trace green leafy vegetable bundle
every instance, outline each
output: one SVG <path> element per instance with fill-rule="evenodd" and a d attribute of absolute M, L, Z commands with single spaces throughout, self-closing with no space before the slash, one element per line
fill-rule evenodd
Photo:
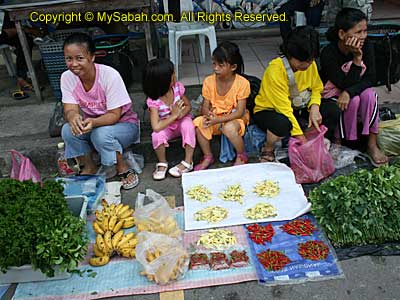
<path fill-rule="evenodd" d="M 53 181 L 46 181 L 42 185 L 29 181 L 21 182 L 10 179 L 0 180 L 0 270 L 6 272 L 8 267 L 32 264 L 35 269 L 39 269 L 49 277 L 54 276 L 54 266 L 58 266 L 61 271 L 75 269 L 79 261 L 83 260 L 87 251 L 88 241 L 86 231 L 86 226 L 83 220 L 72 215 L 65 200 L 61 183 Z"/>
<path fill-rule="evenodd" d="M 364 169 L 359 170 L 349 176 L 340 176 L 324 183 L 310 192 L 309 197 L 312 204 L 311 211 L 325 231 L 329 238 L 335 246 L 351 246 L 381 243 L 400 240 L 400 169 L 394 166 L 384 166 L 370 171 Z"/>

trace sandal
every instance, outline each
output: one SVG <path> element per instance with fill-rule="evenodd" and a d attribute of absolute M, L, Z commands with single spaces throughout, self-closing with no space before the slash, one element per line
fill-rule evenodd
<path fill-rule="evenodd" d="M 373 166 L 378 168 L 379 167 L 384 165 L 388 165 L 388 158 L 386 161 L 380 162 L 381 163 L 375 161 L 373 157 L 370 153 L 366 152 L 365 155 L 369 160 L 372 165 Z"/>
<path fill-rule="evenodd" d="M 21 100 L 25 99 L 29 97 L 28 93 L 27 95 L 23 90 L 16 90 L 11 93 L 11 95 L 14 99 L 15 100 Z"/>
<path fill-rule="evenodd" d="M 235 163 L 233 165 L 235 166 L 245 164 L 249 163 L 248 162 L 248 156 L 244 151 L 243 153 L 239 153 L 237 154 Z M 238 163 L 238 159 L 242 162 L 240 163 L 239 161 Z"/>
<path fill-rule="evenodd" d="M 181 177 L 183 173 L 185 173 L 189 172 L 193 170 L 193 162 L 191 163 L 190 164 L 183 160 L 179 163 L 179 164 L 170 169 L 168 171 L 170 175 L 177 178 Z M 182 165 L 186 168 L 182 169 L 181 169 L 177 166 Z"/>
<path fill-rule="evenodd" d="M 22 90 L 25 92 L 32 92 L 33 90 L 33 86 L 31 84 L 27 83 L 27 84 L 21 87 L 21 91 Z"/>
<path fill-rule="evenodd" d="M 127 190 L 131 189 L 135 187 L 139 184 L 139 179 L 137 174 L 134 170 L 130 169 L 129 170 L 123 173 L 118 174 L 121 180 L 123 189 Z M 132 182 L 129 182 L 129 178 L 130 176 L 134 178 Z"/>
<path fill-rule="evenodd" d="M 202 159 L 200 160 L 199 164 L 198 164 L 194 167 L 194 171 L 204 170 L 208 168 L 214 163 L 214 159 L 212 154 L 208 155 L 204 155 Z M 203 166 L 203 162 L 206 162 L 205 166 L 204 164 Z"/>
<path fill-rule="evenodd" d="M 274 150 L 269 151 L 263 150 L 262 150 L 259 158 L 260 162 L 275 162 L 275 155 Z"/>
<path fill-rule="evenodd" d="M 168 167 L 168 163 L 162 162 L 160 162 L 156 164 L 156 168 L 154 172 L 153 173 L 153 179 L 158 181 L 160 180 L 164 180 L 166 178 L 166 174 Z M 160 167 L 164 167 L 164 170 L 160 170 Z"/>

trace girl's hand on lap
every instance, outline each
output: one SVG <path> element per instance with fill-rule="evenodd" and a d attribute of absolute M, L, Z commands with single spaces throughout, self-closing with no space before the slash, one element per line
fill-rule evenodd
<path fill-rule="evenodd" d="M 337 101 L 337 103 L 340 109 L 343 111 L 347 110 L 350 100 L 350 96 L 347 91 L 343 91 L 340 95 Z"/>

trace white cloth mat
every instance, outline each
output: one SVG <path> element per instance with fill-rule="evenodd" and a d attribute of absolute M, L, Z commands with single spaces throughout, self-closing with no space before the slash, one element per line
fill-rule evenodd
<path fill-rule="evenodd" d="M 293 171 L 285 165 L 280 163 L 256 163 L 224 168 L 184 173 L 182 179 L 182 184 L 184 196 L 185 218 L 185 230 L 191 230 L 230 226 L 251 223 L 260 222 L 290 220 L 295 218 L 309 211 L 311 205 L 308 201 L 301 186 L 296 183 Z M 228 209 L 228 217 L 217 223 L 209 223 L 206 221 L 198 221 L 194 220 L 194 213 L 209 206 L 219 206 Z M 271 203 L 277 210 L 277 216 L 273 217 L 255 220 L 246 219 L 243 212 L 261 202 Z M 268 179 L 279 182 L 280 192 L 276 197 L 271 198 L 259 197 L 253 193 L 253 188 L 256 183 Z M 237 202 L 225 201 L 219 198 L 217 195 L 228 187 L 226 186 L 240 183 L 245 193 L 243 200 L 243 205 Z M 186 193 L 191 187 L 200 184 L 206 186 L 212 193 L 212 200 L 205 202 L 201 202 L 191 199 Z"/>

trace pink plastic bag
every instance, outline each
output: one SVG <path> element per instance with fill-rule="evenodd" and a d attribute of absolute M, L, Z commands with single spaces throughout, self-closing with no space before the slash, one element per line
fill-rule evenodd
<path fill-rule="evenodd" d="M 320 126 L 321 133 L 314 129 L 306 133 L 307 142 L 303 144 L 297 138 L 290 138 L 289 143 L 289 148 L 288 150 L 291 168 L 294 172 L 297 183 L 313 183 L 318 182 L 332 174 L 335 170 L 333 159 L 324 144 L 324 135 L 327 131 L 326 126 Z"/>
<path fill-rule="evenodd" d="M 15 150 L 11 150 L 11 158 L 12 166 L 10 178 L 15 179 L 21 181 L 31 180 L 34 182 L 42 182 L 40 174 L 29 158 L 26 157 L 17 151 Z"/>

